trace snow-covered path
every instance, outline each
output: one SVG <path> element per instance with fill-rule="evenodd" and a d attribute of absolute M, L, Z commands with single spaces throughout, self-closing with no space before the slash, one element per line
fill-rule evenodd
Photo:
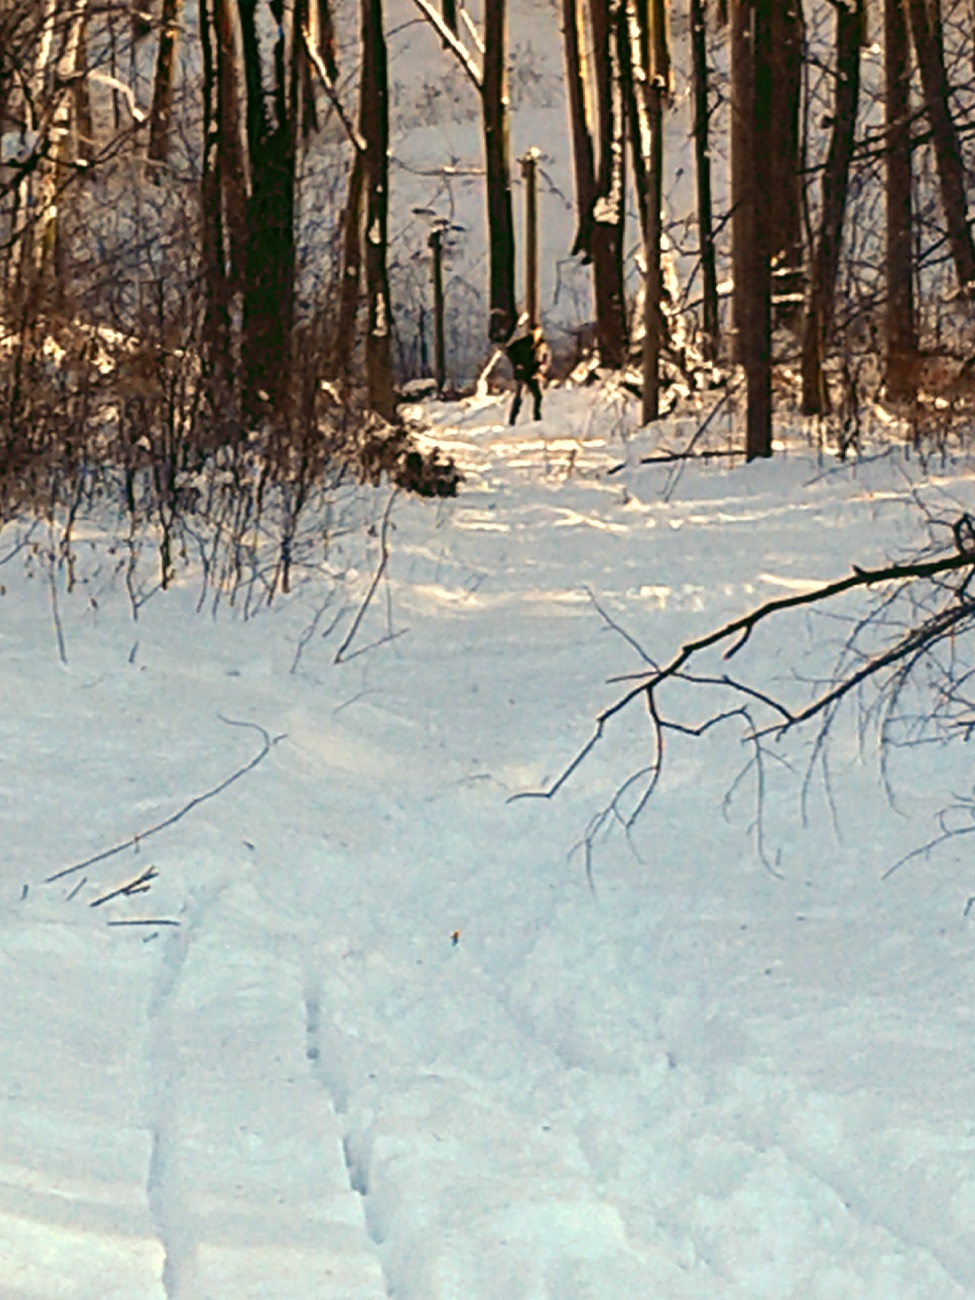
<path fill-rule="evenodd" d="M 252 618 L 199 614 L 193 575 L 132 614 L 102 545 L 78 564 L 88 583 L 58 597 L 68 662 L 59 664 L 44 574 L 26 577 L 22 554 L 0 566 L 0 971 L 0 1297 L 371 1300 L 587 1300 L 591 1297 L 950 1300 L 975 1294 L 975 1049 L 971 989 L 974 882 L 963 841 L 879 884 L 881 870 L 931 833 L 938 799 L 970 784 L 966 753 L 914 757 L 905 816 L 895 814 L 841 729 L 834 769 L 839 837 L 820 797 L 803 829 L 794 774 L 770 777 L 764 833 L 781 880 L 756 856 L 748 788 L 721 811 L 742 755 L 733 733 L 680 747 L 629 848 L 618 834 L 597 844 L 592 893 L 576 846 L 589 818 L 647 755 L 641 719 L 623 720 L 555 801 L 506 799 L 549 782 L 587 737 L 594 713 L 615 696 L 605 677 L 640 667 L 636 652 L 600 616 L 589 594 L 654 656 L 768 596 L 909 545 L 919 532 L 906 478 L 889 462 L 822 476 L 812 456 L 797 450 L 766 465 L 688 467 L 665 500 L 666 469 L 604 470 L 627 456 L 627 416 L 606 396 L 552 391 L 543 424 L 507 430 L 497 403 L 437 408 L 438 440 L 464 462 L 469 482 L 456 502 L 394 501 L 389 572 L 352 648 L 394 636 L 337 666 L 332 661 L 375 564 L 375 541 L 340 585 L 347 612 L 329 636 L 306 635 L 328 592 L 313 576 Z M 770 677 L 800 670 L 828 623 L 820 618 L 767 633 L 759 650 Z M 50 886 L 43 878 L 150 828 L 258 757 L 258 765 L 165 830 Z M 87 906 L 152 866 L 150 892 Z M 179 925 L 106 926 L 153 916 Z"/>

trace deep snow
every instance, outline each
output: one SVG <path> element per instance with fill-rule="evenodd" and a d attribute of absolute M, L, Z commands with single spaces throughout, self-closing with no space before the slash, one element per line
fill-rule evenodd
<path fill-rule="evenodd" d="M 499 398 L 427 408 L 438 438 L 469 475 L 456 502 L 394 501 L 389 569 L 352 647 L 365 652 L 333 663 L 375 566 L 377 540 L 357 532 L 268 607 L 196 612 L 201 586 L 192 565 L 133 615 L 105 520 L 77 548 L 75 591 L 55 582 L 68 663 L 60 663 L 43 558 L 15 548 L 18 526 L 0 533 L 0 964 L 0 1296 L 236 1300 L 247 1297 L 460 1300 L 596 1297 L 949 1300 L 975 1294 L 975 1072 L 971 996 L 974 881 L 964 837 L 880 880 L 884 868 L 937 831 L 932 814 L 972 780 L 967 750 L 910 750 L 895 761 L 900 811 L 888 806 L 870 753 L 840 724 L 831 754 L 837 826 L 815 781 L 806 826 L 798 802 L 806 740 L 780 747 L 796 770 L 769 773 L 764 807 L 765 863 L 756 850 L 752 786 L 724 799 L 744 759 L 735 727 L 673 748 L 663 782 L 628 843 L 616 830 L 596 842 L 591 891 L 577 845 L 589 819 L 647 754 L 643 719 L 623 718 L 555 800 L 506 800 L 551 781 L 588 735 L 594 713 L 619 691 L 605 677 L 641 667 L 636 650 L 605 623 L 590 596 L 652 656 L 773 594 L 911 549 L 924 534 L 911 492 L 967 494 L 965 466 L 922 472 L 898 455 L 844 468 L 820 461 L 797 433 L 770 463 L 637 467 L 636 458 L 680 431 L 638 432 L 631 401 L 597 390 L 549 392 L 544 422 L 508 430 Z M 769 683 L 828 667 L 845 627 L 831 618 L 807 615 L 758 635 L 748 652 Z M 50 885 L 44 878 L 154 827 L 258 756 L 254 768 L 161 832 Z M 88 906 L 152 866 L 149 892 Z M 362 491 L 342 507 L 378 519 L 388 496 Z M 152 587 L 155 559 L 145 555 L 141 582 Z M 179 925 L 109 926 L 146 917 Z"/>

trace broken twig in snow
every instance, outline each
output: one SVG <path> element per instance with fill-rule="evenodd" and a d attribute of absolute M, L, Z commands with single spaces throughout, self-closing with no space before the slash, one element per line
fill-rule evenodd
<path fill-rule="evenodd" d="M 249 728 L 258 732 L 262 738 L 262 747 L 259 753 L 246 764 L 235 771 L 213 788 L 193 798 L 175 813 L 143 831 L 137 833 L 119 844 L 63 869 L 45 878 L 45 883 L 50 884 L 140 844 L 153 835 L 176 824 L 195 808 L 225 791 L 229 786 L 254 769 L 263 761 L 278 738 L 273 741 L 269 733 L 259 724 L 231 719 L 218 715 L 220 721 L 229 726 Z"/>
<path fill-rule="evenodd" d="M 383 516 L 380 531 L 380 559 L 364 599 L 348 633 L 336 652 L 333 662 L 339 664 L 352 658 L 370 648 L 370 646 L 363 647 L 348 655 L 346 653 L 354 639 L 387 566 L 389 557 L 388 536 L 392 507 L 398 494 L 398 489 L 394 489 L 390 495 Z M 393 639 L 391 635 L 383 640 Z"/>
<path fill-rule="evenodd" d="M 107 902 L 122 896 L 132 896 L 139 893 L 148 892 L 151 886 L 151 881 L 158 877 L 158 872 L 151 866 L 139 875 L 123 885 L 107 893 L 92 901 L 89 905 L 92 908 L 98 907 Z"/>

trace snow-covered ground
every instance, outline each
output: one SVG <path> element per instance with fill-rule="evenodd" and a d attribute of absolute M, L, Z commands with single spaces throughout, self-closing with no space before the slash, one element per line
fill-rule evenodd
<path fill-rule="evenodd" d="M 468 480 L 455 502 L 393 501 L 388 569 L 342 663 L 334 663 L 376 566 L 378 538 L 357 533 L 268 608 L 197 610 L 201 581 L 192 566 L 133 613 L 109 530 L 90 525 L 76 549 L 74 592 L 54 583 L 67 663 L 60 661 L 45 566 L 12 524 L 0 536 L 0 1289 L 3 1300 L 246 1300 L 580 1300 L 659 1296 L 671 1300 L 957 1300 L 975 1293 L 975 1011 L 972 1005 L 975 876 L 964 837 L 880 880 L 890 863 L 937 831 L 932 815 L 973 780 L 968 750 L 911 750 L 894 761 L 899 810 L 887 804 L 870 754 L 841 723 L 830 751 L 837 824 L 816 781 L 804 825 L 798 803 L 807 742 L 796 736 L 778 747 L 795 768 L 766 774 L 763 863 L 756 846 L 754 786 L 727 792 L 747 757 L 734 727 L 673 747 L 661 786 L 628 842 L 614 830 L 595 844 L 591 890 L 577 845 L 589 820 L 648 754 L 644 720 L 623 717 L 555 799 L 507 800 L 552 780 L 588 735 L 594 714 L 620 691 L 604 679 L 643 664 L 594 603 L 653 656 L 772 595 L 910 550 L 922 538 L 917 467 L 893 456 L 857 466 L 820 462 L 797 434 L 770 463 L 637 467 L 636 457 L 689 431 L 637 432 L 628 403 L 598 390 L 550 392 L 544 422 L 508 430 L 498 398 L 427 408 L 439 441 L 462 461 Z M 748 650 L 768 687 L 827 669 L 847 627 L 828 616 L 805 615 L 756 635 Z M 963 471 L 940 466 L 922 486 L 928 499 L 967 491 Z M 379 519 L 388 494 L 361 492 L 353 505 Z M 94 902 L 152 869 L 147 891 Z M 138 837 L 137 842 L 53 882 L 45 879 Z"/>

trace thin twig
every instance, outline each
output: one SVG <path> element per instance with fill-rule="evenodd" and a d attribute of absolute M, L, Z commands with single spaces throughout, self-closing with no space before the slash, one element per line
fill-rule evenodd
<path fill-rule="evenodd" d="M 273 743 L 270 734 L 257 723 L 229 719 L 218 714 L 219 720 L 227 725 L 253 729 L 261 735 L 263 744 L 260 752 L 246 764 L 232 773 L 217 785 L 192 799 L 175 813 L 143 831 L 137 833 L 119 844 L 63 869 L 45 878 L 45 883 L 52 883 L 94 864 L 105 860 L 141 843 L 148 838 L 177 823 L 198 806 L 220 794 L 236 781 L 256 768 L 268 754 Z"/>
<path fill-rule="evenodd" d="M 380 559 L 366 594 L 349 631 L 336 653 L 333 662 L 338 665 L 345 660 L 347 651 L 355 637 L 386 568 L 389 559 L 388 536 L 392 508 L 399 489 L 392 490 L 383 515 L 380 531 Z"/>
<path fill-rule="evenodd" d="M 164 918 L 145 918 L 139 919 L 110 920 L 106 924 L 111 927 L 165 926 L 175 927 L 179 927 L 181 923 L 177 920 Z"/>
<path fill-rule="evenodd" d="M 150 882 L 159 875 L 155 868 L 151 866 L 138 876 L 125 884 L 99 897 L 88 905 L 93 909 L 111 900 L 124 895 L 129 896 L 139 893 L 147 892 L 150 887 Z"/>

